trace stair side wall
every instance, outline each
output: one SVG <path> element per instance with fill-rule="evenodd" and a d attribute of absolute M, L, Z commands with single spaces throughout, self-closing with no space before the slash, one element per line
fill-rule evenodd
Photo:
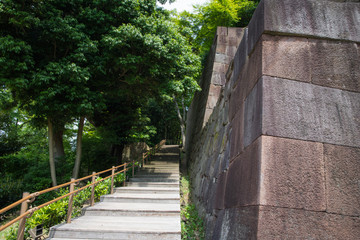
<path fill-rule="evenodd" d="M 206 124 L 191 136 L 191 152 L 187 150 L 195 202 L 206 221 L 206 239 L 356 239 L 360 234 L 360 76 L 360 2 L 337 2 L 321 0 L 294 1 L 290 0 L 262 0 L 249 25 L 245 30 L 236 53 L 225 74 L 226 82 Z M 198 104 L 198 111 L 206 106 Z"/>

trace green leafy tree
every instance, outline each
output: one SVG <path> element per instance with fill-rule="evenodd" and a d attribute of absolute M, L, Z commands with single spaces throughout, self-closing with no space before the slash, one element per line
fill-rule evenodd
<path fill-rule="evenodd" d="M 176 93 L 181 81 L 195 82 L 194 72 L 198 61 L 184 37 L 178 33 L 178 28 L 171 21 L 167 12 L 156 8 L 156 0 L 137 0 L 115 1 L 108 0 L 74 1 L 53 0 L 49 1 L 33 0 L 26 1 L 14 0 L 5 0 L 0 3 L 0 22 L 2 26 L 0 41 L 0 62 L 3 66 L 0 71 L 0 80 L 11 92 L 15 101 L 33 117 L 31 122 L 40 127 L 47 125 L 49 142 L 49 160 L 53 185 L 57 184 L 55 166 L 66 159 L 63 141 L 63 136 L 66 124 L 79 120 L 78 149 L 81 150 L 81 131 L 85 117 L 96 126 L 112 134 L 114 150 L 120 156 L 121 146 L 125 143 L 141 137 L 133 132 L 141 127 L 149 133 L 155 131 L 145 124 L 146 117 L 141 116 L 139 109 L 145 106 L 149 98 L 158 95 Z M 76 177 L 80 167 L 78 155 L 73 171 Z"/>
<path fill-rule="evenodd" d="M 55 160 L 64 159 L 63 134 L 65 124 L 72 121 L 74 117 L 82 116 L 90 113 L 95 106 L 97 95 L 87 87 L 90 76 L 90 72 L 86 56 L 97 52 L 96 46 L 86 33 L 84 24 L 77 20 L 79 7 L 76 3 L 57 0 L 49 1 L 28 1 L 4 0 L 0 6 L 1 37 L 0 42 L 0 63 L 5 66 L 0 71 L 0 79 L 12 92 L 15 100 L 20 103 L 22 108 L 27 110 L 30 115 L 34 115 L 33 121 L 39 126 L 48 125 L 49 133 L 49 155 L 53 185 L 57 184 L 56 175 Z"/>
<path fill-rule="evenodd" d="M 251 19 L 252 15 L 256 8 L 260 0 L 212 0 L 204 5 L 199 5 L 195 7 L 195 20 L 192 20 L 199 29 L 199 30 L 195 39 L 196 46 L 200 49 L 200 54 L 204 57 L 209 50 L 211 46 L 216 30 L 218 26 L 233 27 L 246 27 Z"/>
<path fill-rule="evenodd" d="M 155 9 L 155 2 L 153 2 L 152 8 L 148 6 L 148 10 L 153 10 L 136 18 L 131 19 L 129 23 L 122 25 L 112 31 L 101 40 L 101 52 L 104 60 L 103 69 L 107 69 L 107 72 L 99 72 L 98 78 L 103 79 L 107 75 L 107 80 L 96 87 L 103 89 L 107 107 L 105 111 L 100 112 L 93 118 L 95 126 L 106 126 L 117 136 L 118 148 L 121 148 L 124 143 L 134 140 L 139 137 L 132 134 L 135 126 L 139 126 L 142 119 L 139 115 L 138 109 L 145 108 L 149 98 L 166 94 L 170 96 L 177 91 L 182 91 L 182 86 L 190 83 L 196 85 L 197 73 L 199 69 L 199 59 L 193 52 L 191 47 L 184 36 L 179 33 L 178 28 L 171 20 L 166 12 Z"/>

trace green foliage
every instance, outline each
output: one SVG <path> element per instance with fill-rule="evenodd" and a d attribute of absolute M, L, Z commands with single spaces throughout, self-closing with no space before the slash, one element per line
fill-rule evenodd
<path fill-rule="evenodd" d="M 25 230 L 25 237 L 29 237 L 27 231 L 33 228 L 42 223 L 46 233 L 52 225 L 53 226 L 65 222 L 67 215 L 67 211 L 68 207 L 69 197 L 67 197 L 60 200 L 42 208 L 34 212 L 32 216 L 27 220 Z M 81 210 L 85 204 L 89 204 L 91 193 L 91 187 L 85 189 L 74 195 L 73 203 L 72 218 L 76 217 L 81 215 Z M 111 185 L 111 178 L 104 180 L 96 185 L 94 194 L 95 202 L 99 201 L 101 196 L 104 195 L 109 194 Z M 6 234 L 5 238 L 10 240 L 12 239 L 16 239 L 17 231 L 17 226 L 10 229 Z M 121 173 L 116 176 L 114 181 L 115 185 L 119 186 L 125 179 L 124 174 Z M 65 194 L 69 193 L 69 189 L 60 189 L 54 198 L 65 195 Z M 97 181 L 103 179 L 98 176 Z M 90 182 L 86 183 L 90 185 Z M 75 190 L 79 188 L 76 187 Z"/>
<path fill-rule="evenodd" d="M 192 204 L 190 200 L 191 190 L 189 178 L 188 176 L 182 176 L 180 184 L 181 198 L 181 231 L 182 239 L 191 240 L 195 239 L 200 240 L 205 239 L 204 223 L 201 217 L 199 217 L 197 210 L 194 204 Z"/>
<path fill-rule="evenodd" d="M 198 48 L 201 56 L 204 57 L 209 50 L 211 46 L 218 26 L 231 27 L 246 27 L 251 19 L 252 15 L 256 8 L 260 0 L 213 0 L 203 5 L 199 5 L 195 7 L 196 14 L 186 16 L 194 23 L 192 25 L 198 29 L 196 37 L 194 39 L 196 48 Z"/>
<path fill-rule="evenodd" d="M 187 239 L 191 240 L 196 239 L 200 240 L 201 239 L 205 239 L 203 221 L 198 215 L 196 208 L 194 204 L 190 204 L 182 208 L 181 213 L 182 221 L 181 223 L 182 239 Z"/>

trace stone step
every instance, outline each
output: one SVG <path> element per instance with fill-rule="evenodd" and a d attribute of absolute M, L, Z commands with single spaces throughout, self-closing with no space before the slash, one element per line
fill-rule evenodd
<path fill-rule="evenodd" d="M 159 168 L 147 167 L 145 168 L 144 168 L 138 172 L 148 171 L 153 172 L 154 172 L 154 171 L 166 173 L 175 173 L 179 174 L 179 170 L 177 167 L 176 169 L 172 168 Z"/>
<path fill-rule="evenodd" d="M 62 224 L 51 228 L 50 237 L 64 239 L 159 239 L 176 239 L 180 240 L 180 216 L 137 216 L 139 217 L 129 216 L 116 217 L 110 216 L 83 216 L 73 220 L 71 224 Z"/>
<path fill-rule="evenodd" d="M 148 167 L 152 168 L 167 169 L 178 169 L 179 167 L 179 165 L 175 165 L 173 166 L 165 164 L 164 165 L 156 164 L 148 164 L 143 167 L 145 168 L 150 168 Z"/>
<path fill-rule="evenodd" d="M 135 178 L 130 178 L 129 182 L 179 182 L 179 178 L 166 178 L 162 177 L 154 178 L 153 177 L 143 178 L 133 177 Z"/>
<path fill-rule="evenodd" d="M 179 182 L 128 182 L 127 181 L 126 186 L 137 187 L 158 187 L 162 188 L 175 187 L 179 188 Z"/>
<path fill-rule="evenodd" d="M 149 177 L 158 178 L 178 178 L 181 176 L 177 173 L 152 173 L 144 172 L 140 172 L 136 174 L 137 179 L 138 178 L 142 178 L 146 177 L 145 178 Z"/>
<path fill-rule="evenodd" d="M 164 216 L 179 215 L 180 211 L 180 203 L 128 203 L 106 202 L 99 202 L 93 206 L 87 207 L 83 209 L 84 215 L 87 216 Z"/>
<path fill-rule="evenodd" d="M 177 168 L 163 168 L 149 167 L 145 167 L 141 170 L 139 171 L 150 171 L 165 172 L 174 172 L 179 173 L 179 169 Z"/>
<path fill-rule="evenodd" d="M 175 193 L 158 193 L 154 194 L 142 193 L 122 193 L 118 192 L 120 193 L 109 194 L 111 195 L 105 195 L 101 196 L 100 201 L 107 202 L 121 202 L 140 203 L 175 203 L 175 204 L 180 202 L 180 195 Z"/>
<path fill-rule="evenodd" d="M 114 189 L 114 192 L 117 193 L 122 193 L 120 192 L 129 193 L 145 193 L 149 194 L 166 193 L 179 193 L 180 191 L 178 186 L 174 187 L 150 187 L 152 186 L 144 187 L 132 187 L 128 186 L 130 187 L 119 187 Z"/>

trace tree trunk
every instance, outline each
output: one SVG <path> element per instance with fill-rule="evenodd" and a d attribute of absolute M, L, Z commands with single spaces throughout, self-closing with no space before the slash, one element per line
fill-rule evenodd
<path fill-rule="evenodd" d="M 56 172 L 54 156 L 54 144 L 53 129 L 53 125 L 50 118 L 49 120 L 48 118 L 48 133 L 49 151 L 49 158 L 51 177 L 52 181 L 52 185 L 55 186 L 57 185 L 56 176 Z"/>
<path fill-rule="evenodd" d="M 73 170 L 73 178 L 77 179 L 79 174 L 79 170 L 81 161 L 82 151 L 82 137 L 84 124 L 85 118 L 83 117 L 81 117 L 79 122 L 77 136 L 76 156 L 76 157 Z"/>
<path fill-rule="evenodd" d="M 116 159 L 116 163 L 114 164 L 118 165 L 122 164 L 122 155 L 124 147 L 124 144 L 112 144 L 111 149 L 110 155 L 115 157 Z"/>
<path fill-rule="evenodd" d="M 173 98 L 175 106 L 179 120 L 180 124 L 181 131 L 182 145 L 182 149 L 184 149 L 186 140 L 185 131 L 185 122 L 184 120 L 185 116 L 181 116 L 180 110 L 176 99 L 174 95 Z"/>
<path fill-rule="evenodd" d="M 65 156 L 64 148 L 63 143 L 63 130 L 62 128 L 59 130 L 55 128 L 54 129 L 53 133 L 54 147 L 54 159 L 56 163 L 59 159 L 62 160 Z"/>

